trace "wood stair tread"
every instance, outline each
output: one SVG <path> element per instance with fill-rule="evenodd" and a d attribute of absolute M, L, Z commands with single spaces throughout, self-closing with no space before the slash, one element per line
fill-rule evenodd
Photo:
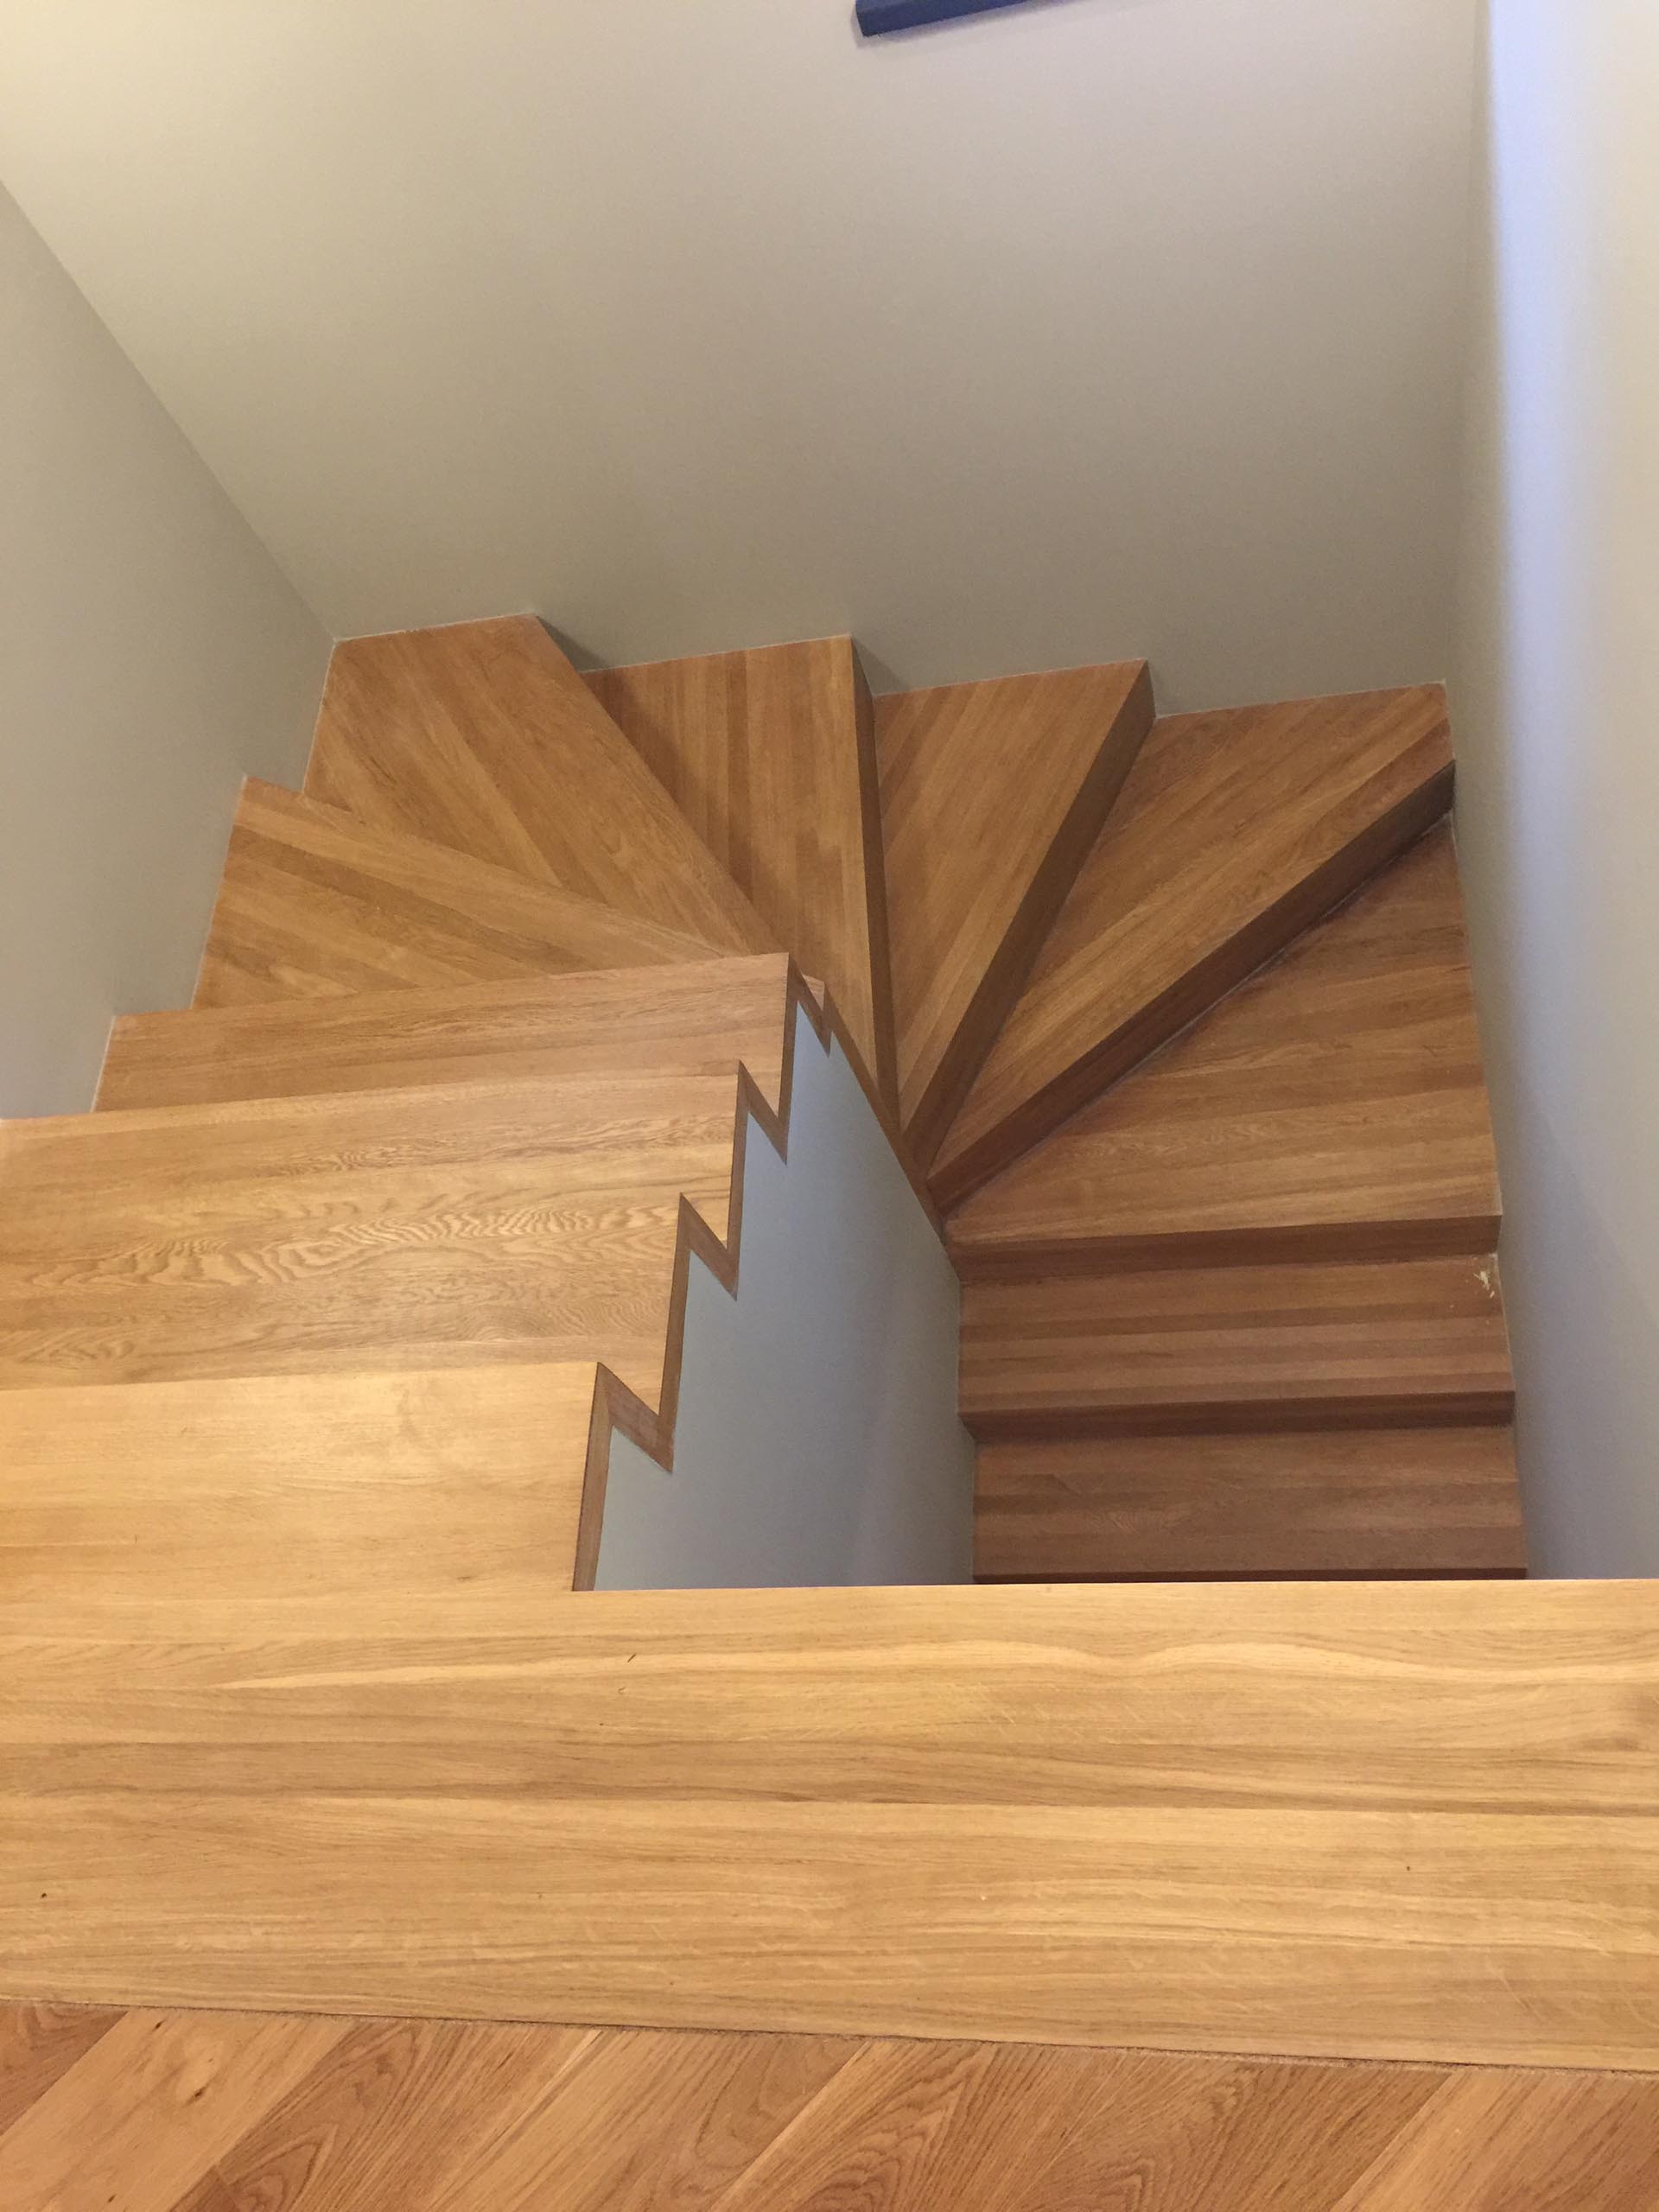
<path fill-rule="evenodd" d="M 585 683 L 674 801 L 676 807 L 752 906 L 775 941 L 826 984 L 861 1056 L 885 1096 L 894 1096 L 893 1019 L 880 817 L 870 696 L 852 638 L 842 636 L 592 671 Z"/>
<path fill-rule="evenodd" d="M 1149 1054 L 1395 855 L 1446 810 L 1452 769 L 1444 698 L 1438 686 L 1163 718 L 1145 744 L 939 1154 L 932 1179 L 947 1211 Z"/>
<path fill-rule="evenodd" d="M 457 988 L 405 988 L 121 1017 L 112 1029 L 96 1105 L 101 1110 L 196 1104 L 469 1080 L 494 1081 L 613 1073 L 691 1075 L 718 1073 L 741 1061 L 772 1107 L 779 1106 L 790 968 L 785 955 L 710 957 L 694 963 L 586 971 Z"/>
<path fill-rule="evenodd" d="M 978 1439 L 994 1438 L 1508 1420 L 1514 1402 L 1507 1339 L 1494 1262 L 1471 1257 L 1433 1257 L 1382 1263 L 1312 1262 L 1205 1268 L 1187 1267 L 1037 1281 L 969 1283 L 963 1297 L 962 1417 Z"/>
<path fill-rule="evenodd" d="M 902 1120 L 918 1154 L 930 1160 L 965 1096 L 1153 723 L 1151 686 L 1144 662 L 1129 661 L 887 695 L 875 702 Z"/>
<path fill-rule="evenodd" d="M 524 615 L 346 641 L 334 649 L 305 783 L 306 796 L 343 808 L 369 826 L 423 838 L 732 952 L 781 948 L 535 616 Z"/>
<path fill-rule="evenodd" d="M 738 1088 L 735 1065 L 725 1076 L 601 1076 L 316 1096 L 0 1124 L 0 1389 L 217 1376 L 596 1359 L 653 1406 L 660 1387 L 683 1202 L 723 1237 L 732 1198 Z"/>
<path fill-rule="evenodd" d="M 984 1579 L 1070 1580 L 1523 1574 L 1526 1554 L 1511 1431 L 1503 1425 L 1029 1440 L 988 1443 L 979 1450 L 975 1521 L 976 1573 Z"/>
<path fill-rule="evenodd" d="M 1653 1953 L 1659 1943 L 1659 1612 L 1650 1583 L 1471 1583 L 555 1594 L 532 1632 L 469 1638 L 10 1639 L 0 1847 L 15 1900 L 6 1945 L 11 1984 L 88 2001 L 303 2005 L 358 2012 L 780 2029 L 1659 2069 Z"/>
<path fill-rule="evenodd" d="M 240 1006 L 281 1000 L 327 998 L 398 987 L 435 988 L 540 974 L 708 961 L 720 957 L 723 947 L 395 830 L 372 830 L 341 810 L 250 779 L 239 803 L 194 1004 L 201 1008 Z"/>
<path fill-rule="evenodd" d="M 1179 1255 L 1201 1260 L 1387 1256 L 1414 1251 L 1491 1252 L 1500 1216 L 1497 1168 L 1451 833 L 1441 826 L 1385 869 L 1370 885 L 1026 1156 L 968 1198 L 949 1220 L 951 1253 L 965 1274 L 980 1275 L 1143 1264 Z"/>
<path fill-rule="evenodd" d="M 111 1635 L 203 1637 L 337 1635 L 348 1639 L 418 1630 L 486 1634 L 573 1584 L 598 1370 L 593 1362 L 363 1373 L 242 1376 L 232 1378 L 0 1391 L 0 1574 L 8 1633 Z"/>

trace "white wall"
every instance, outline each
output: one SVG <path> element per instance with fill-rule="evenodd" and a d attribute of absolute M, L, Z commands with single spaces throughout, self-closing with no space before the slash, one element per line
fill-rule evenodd
<path fill-rule="evenodd" d="M 1507 1212 L 1502 1267 L 1517 1350 L 1522 1471 L 1535 1567 L 1560 1575 L 1659 1574 L 1659 13 L 1642 0 L 1493 0 L 1491 63 L 1491 187 L 1482 219 L 1483 317 L 1471 398 L 1465 607 L 1453 696 L 1459 762 L 1459 839 L 1497 1118 Z"/>
<path fill-rule="evenodd" d="M 7 181 L 314 606 L 342 634 L 536 607 L 584 654 L 613 662 L 852 629 L 881 688 L 1146 652 L 1170 707 L 1439 677 L 1446 672 L 1475 0 L 1065 0 L 861 45 L 849 0 L 0 0 L 0 138 Z"/>
<path fill-rule="evenodd" d="M 302 768 L 329 640 L 140 377 L 9 199 L 0 193 L 0 1115 L 79 1110 L 89 1105 L 112 1013 L 184 1002 L 194 982 L 238 779 L 245 771 L 290 779 Z M 113 191 L 111 168 L 102 163 L 101 189 Z"/>
<path fill-rule="evenodd" d="M 956 1414 L 960 1303 L 956 1274 L 839 1048 L 827 1052 L 799 1014 L 787 1165 L 756 1127 L 750 1130 L 737 1298 L 697 1262 L 692 1265 L 674 1471 L 668 1475 L 626 1437 L 613 1438 L 596 1580 L 598 1587 L 720 1587 L 957 1582 L 971 1580 L 972 1446 Z"/>

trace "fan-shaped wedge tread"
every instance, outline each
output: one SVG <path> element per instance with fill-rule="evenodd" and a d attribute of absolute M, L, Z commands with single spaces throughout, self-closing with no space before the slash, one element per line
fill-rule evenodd
<path fill-rule="evenodd" d="M 335 648 L 305 785 L 306 796 L 344 808 L 369 826 L 423 838 L 729 951 L 778 950 L 777 942 L 538 621 L 529 615 L 351 640 Z"/>
<path fill-rule="evenodd" d="M 950 1220 L 950 1248 L 963 1272 L 980 1277 L 1192 1261 L 1381 1258 L 1417 1252 L 1490 1253 L 1499 1226 L 1497 1169 L 1451 836 L 1440 827 L 1166 1047 L 965 1202 Z"/>
<path fill-rule="evenodd" d="M 275 1000 L 331 998 L 400 986 L 430 988 L 541 974 L 709 961 L 720 952 L 701 940 L 419 839 L 369 830 L 346 812 L 251 779 L 241 797 L 195 995 L 196 1007 L 249 1006 Z"/>
<path fill-rule="evenodd" d="M 1446 810 L 1452 768 L 1443 696 L 1436 686 L 1163 719 L 1146 743 L 942 1149 L 932 1177 L 946 1209 L 1011 1162 L 1206 1008 L 1408 845 Z"/>

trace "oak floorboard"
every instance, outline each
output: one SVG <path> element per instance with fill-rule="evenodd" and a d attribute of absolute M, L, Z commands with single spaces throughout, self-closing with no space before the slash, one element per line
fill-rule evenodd
<path fill-rule="evenodd" d="M 1506 1426 L 1452 1427 L 1014 1440 L 982 1444 L 978 1453 L 974 1525 L 976 1573 L 982 1578 L 1047 1581 L 1171 1577 L 1524 1573 L 1527 1558 L 1512 1433 Z"/>
<path fill-rule="evenodd" d="M 308 2071 L 347 2031 L 343 2021 L 315 2017 L 205 2018 L 149 2010 L 127 2012 L 0 2136 L 0 2203 L 22 2212 L 118 2207 L 120 2212 L 168 2212 L 246 2126 Z"/>
<path fill-rule="evenodd" d="M 118 1017 L 112 1030 L 96 1104 L 99 1111 L 213 1103 L 472 1080 L 497 1081 L 613 1074 L 715 1075 L 742 1063 L 774 1111 L 779 1108 L 789 982 L 785 957 L 770 955 L 426 989 L 377 990 L 345 996 Z"/>
<path fill-rule="evenodd" d="M 874 734 L 870 696 L 852 638 L 842 636 L 592 671 L 585 682 L 673 799 L 679 811 L 748 899 L 776 941 L 828 987 L 878 1088 L 891 1102 L 895 1095 L 891 973 Z"/>
<path fill-rule="evenodd" d="M 1275 2055 L 1659 2069 L 1658 1606 L 1652 1585 L 1488 1582 L 577 1594 L 551 1598 L 533 1636 L 188 1643 L 13 1638 L 0 1717 L 0 1949 L 11 1991 L 66 1999 L 311 2006 L 330 2011 L 1095 2044 Z"/>
<path fill-rule="evenodd" d="M 1130 662 L 969 683 L 883 696 L 875 702 L 902 1119 L 918 1156 L 929 1160 L 963 1100 L 1153 723 L 1152 689 L 1144 663 Z"/>
<path fill-rule="evenodd" d="M 118 2010 L 26 2003 L 0 2005 L 0 2136 L 121 2017 Z"/>
<path fill-rule="evenodd" d="M 1145 743 L 944 1142 L 932 1170 L 936 1193 L 947 1211 L 1170 1039 L 1406 848 L 1447 810 L 1452 762 L 1443 692 L 1433 686 L 1163 718 Z"/>
<path fill-rule="evenodd" d="M 304 786 L 307 796 L 342 808 L 370 826 L 427 839 L 728 951 L 778 950 L 779 944 L 536 618 L 527 614 L 346 641 L 334 648 Z"/>
<path fill-rule="evenodd" d="M 242 1007 L 289 1000 L 313 1001 L 394 988 L 439 988 L 538 975 L 709 961 L 726 949 L 690 932 L 614 910 L 588 897 L 396 830 L 365 826 L 342 810 L 250 779 L 239 801 L 193 1004 L 199 1007 Z"/>
<path fill-rule="evenodd" d="M 1129 2207 L 1148 2212 L 1495 2212 L 1495 2207 L 1639 2212 L 1659 2191 L 1659 2082 L 1630 2075 L 1309 2062 L 952 2041 L 929 2044 L 385 2019 L 353 2024 L 274 2104 L 257 2084 L 242 2133 L 207 2164 L 193 2104 L 150 2098 L 125 2131 L 133 2166 L 113 2179 L 92 2152 L 84 2174 L 69 2163 L 54 2202 L 72 2212 L 129 2212 L 162 2205 L 149 2177 L 200 2167 L 166 2212 L 515 2212 L 515 2208 L 677 2212 L 1058 2212 L 1058 2207 Z M 231 2012 L 162 2019 L 188 2035 L 198 2063 L 192 2087 L 246 2042 L 247 2016 Z"/>
<path fill-rule="evenodd" d="M 1508 1421 L 1513 1408 L 1513 1382 L 1495 1262 L 1448 1256 L 1380 1262 L 1157 1268 L 1104 1275 L 969 1283 L 963 1291 L 960 1402 L 963 1421 L 979 1440 L 1317 1427 Z"/>
<path fill-rule="evenodd" d="M 1427 1252 L 1491 1253 L 1500 1218 L 1497 1167 L 1451 834 L 1440 827 L 1164 1049 L 967 1200 L 949 1221 L 950 1252 L 963 1274 L 985 1278 L 1198 1262 L 1384 1258 Z"/>

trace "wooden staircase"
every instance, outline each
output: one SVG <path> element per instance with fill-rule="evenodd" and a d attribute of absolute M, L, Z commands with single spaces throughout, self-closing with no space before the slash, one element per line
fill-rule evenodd
<path fill-rule="evenodd" d="M 1146 668 L 1128 663 L 871 700 L 848 639 L 579 676 L 531 617 L 341 645 L 302 793 L 245 791 L 193 1008 L 118 1020 L 92 1114 L 0 1126 L 0 1552 L 9 1694 L 0 1728 L 0 1996 L 1102 2042 L 1180 2049 L 1659 2067 L 1654 1742 L 1659 1611 L 1642 1585 L 1528 1586 L 1510 1427 L 1512 1382 L 1494 1256 L 1499 1204 L 1450 831 L 1451 734 L 1433 688 L 1156 719 Z M 748 1146 L 789 1144 L 798 1051 L 844 1053 L 963 1280 L 961 1411 L 980 1446 L 976 1572 L 1012 1589 L 593 1592 L 613 1433 L 672 1464 L 690 1266 L 738 1282 Z"/>

